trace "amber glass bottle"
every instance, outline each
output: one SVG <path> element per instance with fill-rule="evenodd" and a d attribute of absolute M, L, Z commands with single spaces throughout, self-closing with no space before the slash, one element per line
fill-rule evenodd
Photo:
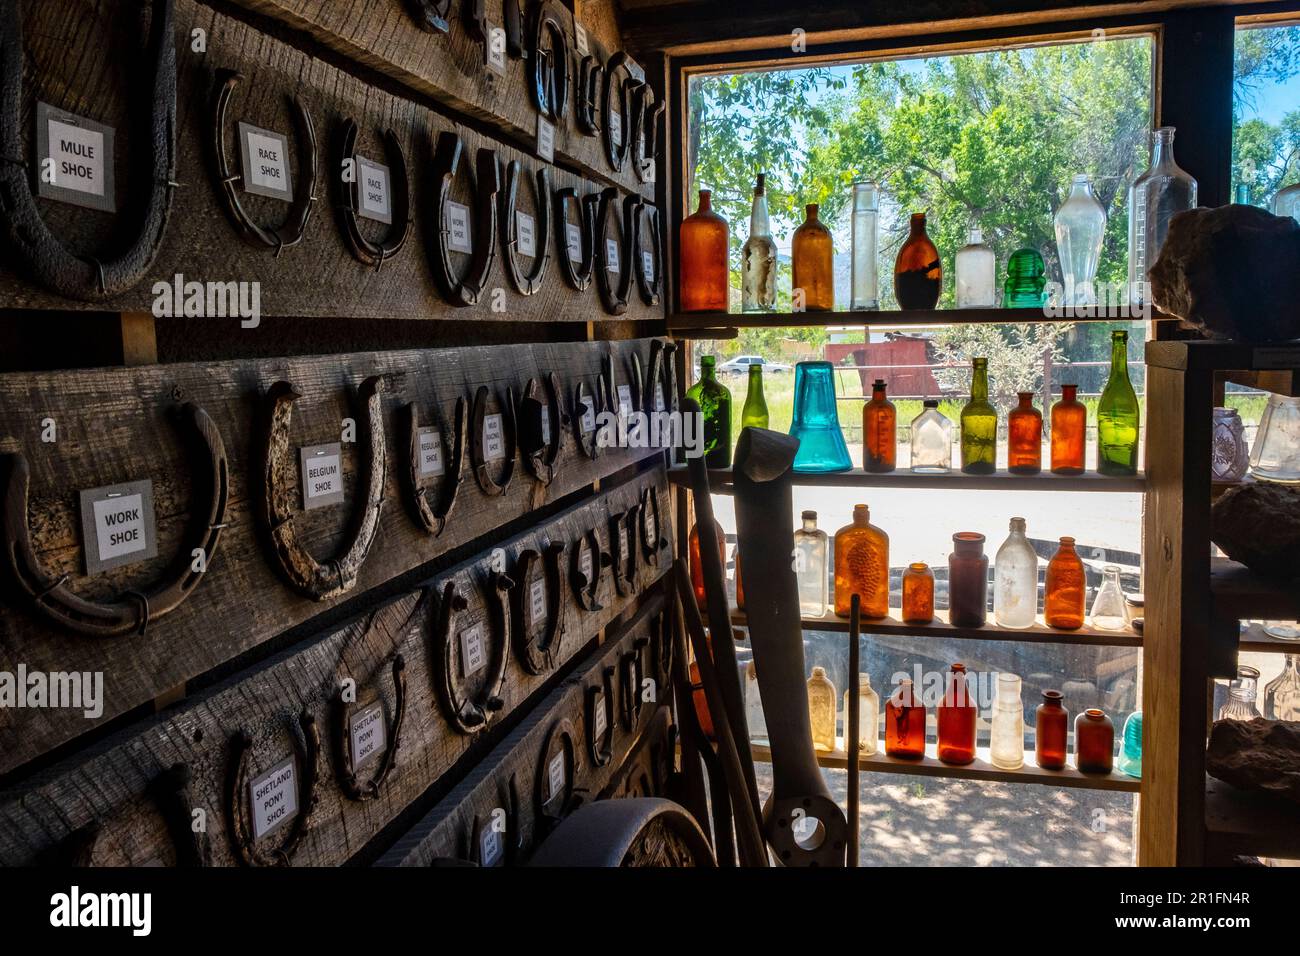
<path fill-rule="evenodd" d="M 1108 774 L 1112 772 L 1115 734 L 1113 723 L 1100 709 L 1092 708 L 1084 711 L 1076 717 L 1075 730 L 1076 767 L 1080 772 Z"/>
<path fill-rule="evenodd" d="M 1045 584 L 1044 617 L 1048 626 L 1066 630 L 1079 629 L 1084 623 L 1086 588 L 1084 567 L 1074 548 L 1074 539 L 1070 537 L 1060 537 L 1058 550 L 1049 563 L 1046 573 Z"/>
<path fill-rule="evenodd" d="M 689 567 L 692 584 L 698 608 L 702 611 L 707 610 L 707 602 L 701 558 L 700 530 L 697 522 L 692 528 L 688 539 Z M 715 519 L 714 526 L 719 557 L 725 569 L 726 560 L 726 545 L 724 532 Z"/>
<path fill-rule="evenodd" d="M 937 708 L 938 757 L 943 762 L 958 765 L 969 764 L 975 759 L 976 746 L 977 707 L 973 693 L 967 682 L 964 663 L 953 663 L 946 678 L 944 692 Z"/>
<path fill-rule="evenodd" d="M 680 228 L 680 256 L 679 260 L 680 302 L 682 312 L 707 311 L 727 311 L 729 302 L 728 250 L 728 223 L 723 217 L 712 211 L 710 190 L 700 190 L 698 210 L 683 221 Z"/>
<path fill-rule="evenodd" d="M 869 507 L 863 503 L 854 506 L 853 523 L 840 529 L 834 537 L 834 594 L 835 614 L 842 616 L 849 616 L 852 594 L 860 594 L 862 616 L 866 618 L 882 618 L 888 616 L 889 582 L 889 535 L 870 523 Z"/>
<path fill-rule="evenodd" d="M 1018 406 L 1010 412 L 1008 420 L 1008 471 L 1017 474 L 1037 474 L 1041 471 L 1042 457 L 1042 415 L 1033 405 L 1034 392 L 1018 392 Z"/>
<path fill-rule="evenodd" d="M 987 617 L 988 557 L 983 552 L 985 536 L 976 532 L 959 532 L 953 535 L 954 548 L 949 557 L 949 618 L 952 625 L 962 627 L 979 627 L 985 624 Z"/>
<path fill-rule="evenodd" d="M 818 220 L 818 204 L 809 204 L 805 206 L 806 220 L 795 230 L 792 240 L 792 288 L 798 296 L 797 290 L 803 289 L 804 309 L 808 311 L 832 311 L 834 306 L 833 269 L 833 246 L 831 232 Z"/>
<path fill-rule="evenodd" d="M 1058 690 L 1045 690 L 1042 694 L 1043 703 L 1035 710 L 1035 744 L 1037 765 L 1042 769 L 1057 770 L 1065 768 L 1068 745 L 1068 712 L 1063 705 L 1063 695 Z"/>
<path fill-rule="evenodd" d="M 698 664 L 696 660 L 692 660 L 689 669 L 689 678 L 691 686 L 693 703 L 698 721 L 703 732 L 710 740 L 714 740 L 714 729 L 708 705 Z M 706 631 L 705 638 L 706 648 L 711 657 L 711 636 Z"/>
<path fill-rule="evenodd" d="M 895 406 L 886 397 L 887 386 L 883 380 L 878 379 L 873 384 L 872 398 L 865 404 L 863 412 L 863 434 L 864 438 L 863 461 L 865 471 L 876 473 L 890 472 L 895 469 L 897 444 Z"/>
<path fill-rule="evenodd" d="M 895 295 L 900 309 L 933 309 L 937 303 L 942 286 L 942 268 L 938 251 L 926 232 L 926 213 L 912 213 L 909 237 L 902 246 L 896 259 L 894 274 L 894 285 Z"/>
<path fill-rule="evenodd" d="M 902 579 L 902 618 L 905 623 L 914 624 L 930 623 L 934 617 L 934 574 L 927 564 L 919 562 L 913 562 L 905 569 Z"/>
<path fill-rule="evenodd" d="M 890 757 L 919 758 L 925 755 L 926 727 L 926 714 L 924 704 L 915 696 L 911 679 L 903 679 L 885 704 L 885 753 Z"/>
<path fill-rule="evenodd" d="M 1084 473 L 1087 412 L 1086 406 L 1076 399 L 1077 384 L 1064 384 L 1062 388 L 1062 398 L 1051 407 L 1051 472 L 1064 475 L 1079 475 Z"/>

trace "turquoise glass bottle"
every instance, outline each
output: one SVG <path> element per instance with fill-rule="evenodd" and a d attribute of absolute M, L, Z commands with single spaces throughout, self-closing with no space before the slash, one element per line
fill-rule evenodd
<path fill-rule="evenodd" d="M 729 389 L 717 380 L 714 356 L 706 355 L 701 358 L 701 376 L 699 381 L 688 390 L 687 396 L 698 403 L 703 419 L 704 456 L 707 467 L 717 469 L 729 468 L 731 461 L 731 397 Z"/>
<path fill-rule="evenodd" d="M 1119 771 L 1129 776 L 1136 778 L 1141 778 L 1143 716 L 1141 712 L 1134 712 L 1129 715 L 1124 725 L 1122 739 L 1121 751 L 1116 766 Z"/>
<path fill-rule="evenodd" d="M 972 359 L 973 371 L 970 399 L 963 408 L 960 416 L 962 471 L 968 474 L 992 474 L 996 469 L 997 431 L 997 412 L 988 399 L 987 358 L 977 357 Z"/>
<path fill-rule="evenodd" d="M 800 439 L 800 444 L 793 466 L 794 472 L 813 473 L 825 473 L 851 470 L 852 464 L 838 419 L 834 381 L 834 371 L 832 363 L 825 361 L 798 362 L 795 371 L 794 406 L 790 434 Z"/>
<path fill-rule="evenodd" d="M 1035 249 L 1023 248 L 1013 253 L 1008 261 L 1007 272 L 1003 292 L 1003 306 L 1010 308 L 1042 308 L 1046 303 L 1046 269 L 1042 257 Z"/>
<path fill-rule="evenodd" d="M 1127 331 L 1117 330 L 1112 333 L 1112 359 L 1110 375 L 1098 404 L 1098 472 L 1105 475 L 1118 476 L 1135 475 L 1137 471 L 1140 413 L 1137 397 L 1127 373 Z"/>

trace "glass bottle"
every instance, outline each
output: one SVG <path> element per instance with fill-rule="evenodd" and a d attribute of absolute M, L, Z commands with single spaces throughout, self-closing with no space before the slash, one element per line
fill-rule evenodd
<path fill-rule="evenodd" d="M 1278 191 L 1274 196 L 1272 212 L 1277 216 L 1289 216 L 1300 221 L 1300 183 L 1294 183 Z"/>
<path fill-rule="evenodd" d="M 723 469 L 730 467 L 732 434 L 731 427 L 731 391 L 717 380 L 715 356 L 706 355 L 701 358 L 701 379 L 687 391 L 687 397 L 695 400 L 699 405 L 703 421 L 704 458 L 708 468 Z"/>
<path fill-rule="evenodd" d="M 957 252 L 955 258 L 955 303 L 957 308 L 993 308 L 996 304 L 996 256 L 992 249 L 984 243 L 981 229 L 977 226 L 971 228 L 968 235 L 968 243 Z"/>
<path fill-rule="evenodd" d="M 937 756 L 943 762 L 958 765 L 968 764 L 974 761 L 976 753 L 977 708 L 973 692 L 968 687 L 964 664 L 954 662 L 945 678 L 944 691 L 937 708 Z"/>
<path fill-rule="evenodd" d="M 688 540 L 689 568 L 692 585 L 698 608 L 702 611 L 707 610 L 707 597 L 701 558 L 700 530 L 697 522 L 691 529 Z M 714 520 L 714 528 L 720 560 L 724 569 L 726 564 L 726 546 L 725 535 L 721 526 Z"/>
<path fill-rule="evenodd" d="M 1074 539 L 1070 537 L 1060 537 L 1058 550 L 1048 565 L 1045 581 L 1044 616 L 1048 627 L 1066 630 L 1080 629 L 1084 622 L 1086 588 L 1084 567 L 1074 548 Z"/>
<path fill-rule="evenodd" d="M 1136 778 L 1141 778 L 1143 714 L 1139 711 L 1130 714 L 1125 721 L 1121 737 L 1121 751 L 1115 766 L 1121 773 Z"/>
<path fill-rule="evenodd" d="M 1076 767 L 1080 772 L 1108 774 L 1113 770 L 1115 732 L 1113 724 L 1101 709 L 1090 708 L 1077 715 L 1075 722 L 1075 739 Z"/>
<path fill-rule="evenodd" d="M 902 618 L 905 623 L 914 624 L 928 624 L 934 620 L 934 575 L 929 566 L 921 562 L 912 562 L 904 571 L 902 578 Z"/>
<path fill-rule="evenodd" d="M 894 292 L 900 309 L 933 309 L 938 301 L 942 283 L 942 267 L 938 251 L 926 233 L 926 213 L 912 213 L 910 221 L 910 235 L 900 249 L 895 263 L 894 276 Z"/>
<path fill-rule="evenodd" d="M 972 359 L 973 369 L 970 399 L 963 408 L 961 414 L 961 438 L 962 472 L 969 474 L 992 474 L 996 468 L 997 438 L 997 411 L 988 399 L 987 358 L 977 357 Z"/>
<path fill-rule="evenodd" d="M 1135 180 L 1129 191 L 1129 272 L 1130 302 L 1137 303 L 1148 300 L 1147 275 L 1158 256 L 1168 231 L 1170 220 L 1178 212 L 1195 208 L 1197 201 L 1197 181 L 1177 165 L 1173 153 L 1174 127 L 1161 127 L 1153 132 L 1150 168 Z"/>
<path fill-rule="evenodd" d="M 1274 720 L 1300 721 L 1300 654 L 1285 654 L 1283 671 L 1273 680 L 1266 685 L 1264 692 L 1264 717 Z"/>
<path fill-rule="evenodd" d="M 925 706 L 914 692 L 912 679 L 903 678 L 885 705 L 885 753 L 890 757 L 916 758 L 925 757 L 926 715 Z"/>
<path fill-rule="evenodd" d="M 878 222 L 879 188 L 873 180 L 854 182 L 852 195 L 851 300 L 850 310 L 875 310 L 879 308 L 878 291 Z"/>
<path fill-rule="evenodd" d="M 1236 409 L 1216 406 L 1213 411 L 1211 454 L 1211 477 L 1213 481 L 1228 482 L 1238 482 L 1244 478 L 1249 465 L 1249 454 L 1244 436 L 1244 426 Z"/>
<path fill-rule="evenodd" d="M 830 311 L 834 309 L 833 246 L 831 233 L 818 219 L 818 203 L 805 205 L 805 221 L 795 230 L 792 241 L 792 281 L 797 303 L 798 290 L 802 290 L 804 311 Z"/>
<path fill-rule="evenodd" d="M 692 659 L 689 668 L 689 676 L 695 712 L 702 731 L 709 740 L 715 740 L 714 728 L 697 660 Z M 706 632 L 705 639 L 707 652 L 711 655 L 711 636 Z"/>
<path fill-rule="evenodd" d="M 680 248 L 679 253 L 680 303 L 682 312 L 711 311 L 727 311 L 729 301 L 728 250 L 728 222 L 711 208 L 711 190 L 700 190 L 698 210 L 682 221 L 679 233 Z"/>
<path fill-rule="evenodd" d="M 1077 384 L 1063 384 L 1062 397 L 1052 407 L 1050 415 L 1051 429 L 1050 439 L 1051 457 L 1051 470 L 1054 474 L 1069 475 L 1082 475 L 1085 468 L 1085 459 L 1087 407 L 1076 399 Z"/>
<path fill-rule="evenodd" d="M 1035 249 L 1023 248 L 1014 252 L 1008 260 L 1006 277 L 1003 290 L 1003 306 L 1007 308 L 1042 308 L 1046 303 L 1046 269 L 1042 257 Z"/>
<path fill-rule="evenodd" d="M 1090 306 L 1096 303 L 1095 279 L 1098 268 L 1107 222 L 1106 212 L 1094 195 L 1088 175 L 1078 174 L 1073 177 L 1069 195 L 1056 214 L 1054 221 L 1054 228 L 1064 284 L 1064 304 L 1071 306 Z"/>
<path fill-rule="evenodd" d="M 745 669 L 744 696 L 746 721 L 751 742 L 766 744 L 768 736 L 765 719 L 754 662 L 750 660 L 744 665 Z"/>
<path fill-rule="evenodd" d="M 807 361 L 797 363 L 795 370 L 794 405 L 790 433 L 801 441 L 791 470 L 798 473 L 827 473 L 851 470 L 852 463 L 838 418 L 833 365 L 826 361 Z"/>
<path fill-rule="evenodd" d="M 742 409 L 741 428 L 754 427 L 767 429 L 769 422 L 769 415 L 763 388 L 762 366 L 758 364 L 750 364 L 748 370 L 748 385 L 746 397 Z"/>
<path fill-rule="evenodd" d="M 987 598 L 988 558 L 983 552 L 985 536 L 976 532 L 957 532 L 952 537 L 954 548 L 949 555 L 949 621 L 955 627 L 982 627 L 987 621 Z"/>
<path fill-rule="evenodd" d="M 859 673 L 859 753 L 866 755 L 876 754 L 878 745 L 878 732 L 880 700 L 876 691 L 871 687 L 869 673 Z M 844 699 L 845 747 L 848 748 L 849 726 L 849 700 L 850 690 L 845 690 Z"/>
<path fill-rule="evenodd" d="M 1024 727 L 1023 704 L 1021 698 L 1021 678 L 1014 674 L 1000 672 L 997 676 L 990 728 L 990 762 L 999 769 L 1010 770 L 1020 769 L 1024 762 Z"/>
<path fill-rule="evenodd" d="M 1217 716 L 1217 720 L 1250 720 L 1261 716 L 1256 704 L 1258 680 L 1260 675 L 1258 669 L 1245 665 L 1239 665 L 1236 678 L 1230 681 L 1227 700 L 1220 709 Z"/>
<path fill-rule="evenodd" d="M 742 247 L 741 262 L 741 286 L 742 308 L 744 312 L 769 312 L 775 309 L 776 299 L 777 247 L 771 235 L 769 214 L 765 189 L 765 174 L 759 173 L 757 177 L 752 200 L 749 237 Z"/>
<path fill-rule="evenodd" d="M 1012 517 L 1009 526 L 1010 533 L 997 552 L 994 565 L 994 611 L 996 623 L 1001 627 L 1014 628 L 1027 628 L 1035 623 L 1038 595 L 1038 556 L 1026 538 L 1026 520 L 1022 517 Z"/>
<path fill-rule="evenodd" d="M 889 582 L 889 537 L 883 530 L 871 524 L 868 505 L 858 503 L 854 507 L 852 523 L 840 529 L 834 536 L 834 591 L 835 613 L 840 616 L 849 616 L 852 596 L 855 592 L 860 595 L 862 618 L 882 618 L 888 616 Z"/>
<path fill-rule="evenodd" d="M 948 473 L 951 469 L 953 436 L 953 423 L 938 410 L 938 401 L 933 399 L 923 400 L 923 410 L 910 424 L 911 452 L 911 471 L 920 474 L 933 474 Z"/>
<path fill-rule="evenodd" d="M 1063 695 L 1058 690 L 1043 690 L 1042 701 L 1035 713 L 1035 745 L 1037 765 L 1042 769 L 1055 770 L 1063 769 L 1066 764 L 1068 737 L 1068 711 L 1063 705 Z"/>
<path fill-rule="evenodd" d="M 827 572 L 828 540 L 827 534 L 816 527 L 817 511 L 807 510 L 802 512 L 802 528 L 794 533 L 794 543 L 796 555 L 796 576 L 800 602 L 801 616 L 820 617 L 825 614 L 828 597 L 828 576 Z"/>
<path fill-rule="evenodd" d="M 1136 474 L 1138 462 L 1139 426 L 1140 412 L 1137 398 L 1127 372 L 1127 347 L 1128 333 L 1123 330 L 1112 331 L 1112 358 L 1110 374 L 1098 404 L 1098 472 L 1105 475 L 1120 476 Z"/>
<path fill-rule="evenodd" d="M 826 752 L 834 752 L 836 741 L 837 694 L 834 685 L 827 676 L 823 666 L 813 666 L 811 677 L 807 680 L 807 693 L 813 745 L 815 750 Z"/>
<path fill-rule="evenodd" d="M 1097 629 L 1115 631 L 1125 629 L 1128 623 L 1125 600 L 1120 581 L 1120 568 L 1108 564 L 1102 570 L 1102 583 L 1094 599 L 1090 612 L 1091 626 Z"/>
<path fill-rule="evenodd" d="M 864 470 L 873 473 L 892 472 L 895 468 L 897 446 L 895 405 L 886 398 L 887 387 L 884 380 L 878 379 L 873 383 L 872 397 L 863 407 L 863 429 L 864 441 L 863 454 Z"/>
<path fill-rule="evenodd" d="M 1033 475 L 1041 472 L 1042 456 L 1042 414 L 1033 406 L 1034 392 L 1018 392 L 1018 406 L 1010 412 L 1008 419 L 1008 470 L 1015 474 Z"/>
<path fill-rule="evenodd" d="M 1287 483 L 1300 483 L 1300 397 L 1289 397 L 1270 393 L 1260 421 L 1250 457 L 1251 474 L 1257 479 Z"/>

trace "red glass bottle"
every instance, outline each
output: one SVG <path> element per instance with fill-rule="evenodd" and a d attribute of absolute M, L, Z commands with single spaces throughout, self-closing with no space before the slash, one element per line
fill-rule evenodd
<path fill-rule="evenodd" d="M 988 557 L 983 553 L 984 535 L 974 532 L 959 532 L 953 535 L 954 550 L 949 554 L 949 618 L 952 625 L 962 627 L 979 627 L 985 624 L 987 617 Z"/>
<path fill-rule="evenodd" d="M 1008 416 L 1008 470 L 1013 473 L 1030 475 L 1040 473 L 1042 463 L 1042 415 L 1033 405 L 1034 392 L 1018 392 L 1019 404 Z"/>
<path fill-rule="evenodd" d="M 937 751 L 939 759 L 943 762 L 958 765 L 968 764 L 974 761 L 976 754 L 976 740 L 977 708 L 973 693 L 967 682 L 964 663 L 953 663 L 946 678 L 944 692 L 937 709 L 938 746 Z"/>
<path fill-rule="evenodd" d="M 1051 429 L 1051 471 L 1056 474 L 1069 475 L 1079 475 L 1084 473 L 1087 414 L 1087 409 L 1076 397 L 1077 385 L 1066 384 L 1062 386 L 1062 398 L 1052 406 L 1050 415 Z"/>
<path fill-rule="evenodd" d="M 920 758 L 925 755 L 926 715 L 924 704 L 916 697 L 911 679 L 903 679 L 885 704 L 885 752 L 888 757 Z"/>
<path fill-rule="evenodd" d="M 690 576 L 698 608 L 702 611 L 707 611 L 707 598 L 701 561 L 699 523 L 691 528 L 688 543 Z M 724 568 L 726 563 L 726 548 L 725 535 L 721 527 L 715 520 L 714 527 L 720 559 Z"/>
<path fill-rule="evenodd" d="M 727 311 L 729 302 L 728 247 L 728 223 L 723 217 L 711 210 L 711 191 L 702 189 L 699 193 L 699 205 L 695 213 L 683 220 L 679 233 L 679 289 L 681 312 L 707 311 Z"/>
<path fill-rule="evenodd" d="M 1076 766 L 1080 772 L 1109 774 L 1113 767 L 1114 738 L 1115 734 L 1114 727 L 1110 719 L 1100 709 L 1092 708 L 1081 712 L 1075 719 L 1075 734 Z"/>
<path fill-rule="evenodd" d="M 896 466 L 897 437 L 896 432 L 896 408 L 886 397 L 886 382 L 878 379 L 873 384 L 872 398 L 864 405 L 863 414 L 864 453 L 863 458 L 864 470 L 873 473 L 892 472 Z"/>
<path fill-rule="evenodd" d="M 1074 548 L 1074 539 L 1070 537 L 1061 537 L 1058 550 L 1049 563 L 1045 578 L 1044 617 L 1048 626 L 1065 630 L 1073 630 L 1081 628 L 1084 622 L 1086 591 L 1086 584 L 1084 567 Z"/>
<path fill-rule="evenodd" d="M 1068 749 L 1068 711 L 1063 705 L 1063 695 L 1058 690 L 1045 690 L 1042 694 L 1043 703 L 1035 710 L 1035 741 L 1037 765 L 1042 769 L 1059 770 L 1065 768 Z"/>

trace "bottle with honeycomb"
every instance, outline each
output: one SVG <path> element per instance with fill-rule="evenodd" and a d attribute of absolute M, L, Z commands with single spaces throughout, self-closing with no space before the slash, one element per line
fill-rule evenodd
<path fill-rule="evenodd" d="M 835 614 L 842 616 L 849 616 L 852 594 L 859 594 L 861 602 L 861 613 L 864 618 L 882 618 L 889 615 L 889 539 L 886 533 L 870 523 L 869 507 L 863 503 L 854 506 L 853 523 L 840 529 L 834 537 L 834 592 Z"/>

